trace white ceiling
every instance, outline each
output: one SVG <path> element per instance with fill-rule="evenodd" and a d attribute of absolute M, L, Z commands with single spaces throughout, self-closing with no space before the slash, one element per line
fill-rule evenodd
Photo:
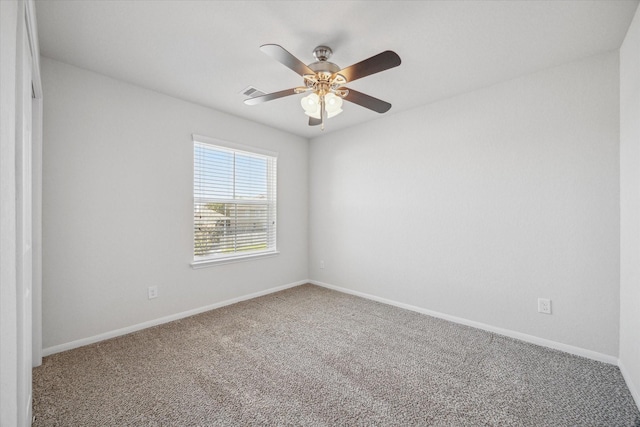
<path fill-rule="evenodd" d="M 320 134 L 320 128 L 308 126 L 297 95 L 254 106 L 246 106 L 240 93 L 248 84 L 269 93 L 302 85 L 302 78 L 258 49 L 265 43 L 278 43 L 305 63 L 312 63 L 314 46 L 325 44 L 335 51 L 331 60 L 343 68 L 386 50 L 396 51 L 403 61 L 399 67 L 361 79 L 348 85 L 356 90 L 390 102 L 393 106 L 388 115 L 580 58 L 619 48 L 638 4 L 638 0 L 461 1 L 154 1 L 41 0 L 36 2 L 41 54 L 45 56 L 176 97 L 310 138 Z M 346 102 L 343 114 L 328 120 L 324 134 L 378 118 L 379 114 Z"/>

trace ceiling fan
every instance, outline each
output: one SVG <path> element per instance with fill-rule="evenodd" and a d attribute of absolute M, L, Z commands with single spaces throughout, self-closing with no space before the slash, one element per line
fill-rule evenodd
<path fill-rule="evenodd" d="M 311 93 L 301 99 L 301 105 L 309 119 L 309 126 L 321 125 L 323 131 L 325 117 L 330 118 L 341 113 L 343 100 L 351 102 L 379 113 L 384 113 L 391 108 L 391 104 L 373 97 L 343 86 L 358 79 L 401 65 L 401 58 L 394 52 L 388 50 L 345 68 L 341 69 L 335 64 L 328 61 L 332 54 L 332 50 L 326 46 L 319 46 L 314 49 L 313 54 L 317 61 L 306 65 L 278 44 L 265 44 L 260 47 L 261 51 L 272 57 L 298 74 L 303 77 L 304 86 L 284 90 L 247 99 L 243 102 L 248 105 L 255 105 L 287 96 L 309 92 Z"/>

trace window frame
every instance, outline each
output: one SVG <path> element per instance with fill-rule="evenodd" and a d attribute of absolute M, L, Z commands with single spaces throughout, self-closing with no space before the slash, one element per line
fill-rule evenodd
<path fill-rule="evenodd" d="M 275 256 L 279 254 L 277 243 L 277 232 L 278 228 L 277 219 L 277 189 L 278 153 L 263 149 L 195 134 L 192 134 L 192 159 L 193 163 L 192 176 L 192 237 L 191 242 L 192 260 L 190 264 L 193 269 L 202 268 L 217 265 L 240 262 L 262 258 Z M 269 242 L 269 233 L 273 233 L 273 244 L 265 250 L 238 252 L 229 255 L 213 254 L 199 256 L 195 254 L 195 212 L 197 206 L 195 177 L 196 173 L 196 163 L 195 152 L 197 143 L 211 146 L 215 149 L 254 156 L 271 158 L 273 162 L 267 160 L 267 168 L 271 165 L 274 169 L 270 172 L 274 177 L 267 180 L 267 209 L 269 213 L 268 222 L 273 221 L 274 231 L 267 231 L 267 242 Z M 242 199 L 234 199 L 240 202 Z"/>

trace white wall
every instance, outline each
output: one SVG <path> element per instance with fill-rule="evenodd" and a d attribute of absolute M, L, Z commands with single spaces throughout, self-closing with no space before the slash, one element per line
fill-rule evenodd
<path fill-rule="evenodd" d="M 310 275 L 312 280 L 584 349 L 614 358 L 618 352 L 619 286 L 619 80 L 617 51 L 560 66 L 406 112 L 391 115 L 355 128 L 312 139 L 310 151 Z M 537 314 L 537 297 L 551 298 L 554 315 Z M 319 269 L 320 260 L 325 260 L 325 269 Z"/>
<path fill-rule="evenodd" d="M 201 307 L 308 278 L 308 200 L 307 196 L 308 144 L 307 140 L 238 118 L 166 96 L 43 57 L 41 66 L 44 92 L 43 251 L 43 345 L 45 349 Z M 278 152 L 278 248 L 281 253 L 275 257 L 196 270 L 192 270 L 189 264 L 192 259 L 192 132 Z M 149 285 L 159 285 L 159 298 L 152 300 L 146 298 Z"/>
<path fill-rule="evenodd" d="M 638 9 L 620 51 L 620 175 L 621 197 L 621 263 L 620 308 L 620 348 L 619 355 L 621 368 L 637 403 L 640 408 L 640 227 L 640 9 Z"/>
<path fill-rule="evenodd" d="M 16 72 L 21 73 L 16 64 L 16 54 L 19 7 L 24 7 L 22 2 L 8 1 L 0 1 L 0 425 L 6 426 L 18 425 L 18 379 L 17 375 L 18 357 L 18 327 L 16 265 L 16 172 L 15 163 L 16 133 L 15 129 L 16 119 Z"/>

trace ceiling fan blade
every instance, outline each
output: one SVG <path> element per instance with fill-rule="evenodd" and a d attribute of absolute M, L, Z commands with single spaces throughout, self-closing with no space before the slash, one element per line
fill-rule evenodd
<path fill-rule="evenodd" d="M 309 117 L 309 126 L 314 126 L 321 125 L 322 121 L 321 119 L 317 119 L 312 117 Z"/>
<path fill-rule="evenodd" d="M 393 106 L 389 103 L 357 91 L 348 88 L 349 92 L 344 98 L 344 100 L 354 103 L 379 113 L 385 113 Z M 348 89 L 343 87 L 342 89 Z"/>
<path fill-rule="evenodd" d="M 264 95 L 246 99 L 244 102 L 247 105 L 255 105 L 263 103 L 269 101 L 284 97 L 297 94 L 295 88 L 290 88 L 292 89 L 288 89 Z"/>
<path fill-rule="evenodd" d="M 265 44 L 260 47 L 260 50 L 294 71 L 303 77 L 306 74 L 316 74 L 310 68 L 278 44 Z"/>
<path fill-rule="evenodd" d="M 335 74 L 340 74 L 346 78 L 348 83 L 361 78 L 401 65 L 401 58 L 394 51 L 385 51 L 377 55 L 371 57 L 360 62 L 345 68 Z"/>

